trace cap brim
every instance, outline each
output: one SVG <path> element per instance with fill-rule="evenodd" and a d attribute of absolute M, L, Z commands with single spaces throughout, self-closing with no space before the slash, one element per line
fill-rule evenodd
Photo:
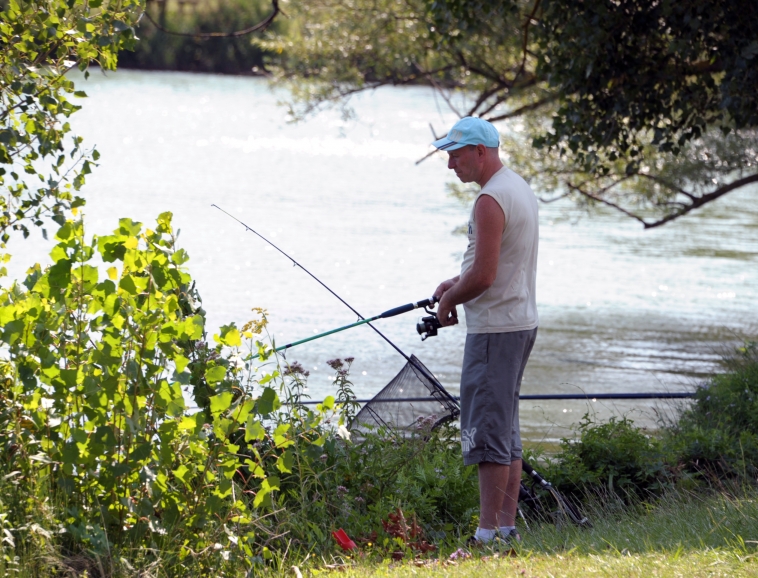
<path fill-rule="evenodd" d="M 450 151 L 459 149 L 467 145 L 448 139 L 446 136 L 440 139 L 433 142 L 432 145 L 436 147 L 439 150 Z"/>

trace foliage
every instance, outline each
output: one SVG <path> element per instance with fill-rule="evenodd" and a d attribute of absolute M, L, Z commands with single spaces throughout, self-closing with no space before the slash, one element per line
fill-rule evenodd
<path fill-rule="evenodd" d="M 122 68 L 133 68 L 157 70 L 172 70 L 234 74 L 249 74 L 262 70 L 264 65 L 263 58 L 264 52 L 252 42 L 250 36 L 219 38 L 206 38 L 168 34 L 160 31 L 147 19 L 143 18 L 136 30 L 140 38 L 132 50 L 122 51 L 119 56 L 119 63 Z M 206 2 L 188 3 L 148 2 L 147 8 L 157 21 L 162 21 L 165 28 L 182 33 L 202 33 L 231 31 L 248 22 L 261 22 L 270 10 L 270 3 L 260 0 L 252 2 L 237 0 L 223 0 L 217 3 Z M 272 31 L 282 33 L 284 27 L 281 20 L 277 19 L 272 26 Z"/>
<path fill-rule="evenodd" d="M 586 414 L 577 427 L 578 439 L 562 439 L 561 449 L 550 468 L 550 480 L 563 491 L 578 496 L 594 493 L 628 495 L 637 497 L 659 492 L 671 481 L 664 458 L 664 449 L 660 441 L 636 427 L 630 419 L 612 417 L 607 423 L 597 424 Z"/>
<path fill-rule="evenodd" d="M 459 88 L 481 97 L 471 104 L 452 102 L 446 89 L 440 93 L 460 115 L 476 113 L 497 115 L 505 93 L 510 93 L 512 103 L 525 96 L 529 98 L 540 91 L 539 84 L 528 70 L 521 70 L 519 19 L 517 14 L 504 17 L 493 13 L 463 34 L 458 29 L 442 30 L 436 27 L 423 0 L 382 0 L 378 2 L 320 0 L 294 4 L 290 11 L 294 19 L 286 37 L 269 36 L 259 43 L 274 53 L 282 53 L 282 58 L 273 59 L 271 68 L 277 82 L 288 79 L 296 97 L 291 111 L 296 119 L 334 103 L 342 104 L 352 93 L 381 86 L 424 82 L 440 88 Z M 302 77 L 312 81 L 303 87 Z"/>
<path fill-rule="evenodd" d="M 459 456 L 458 430 L 449 426 L 431 432 L 432 419 L 419 420 L 417 428 L 406 434 L 382 428 L 352 434 L 346 427 L 356 408 L 348 373 L 352 358 L 331 360 L 327 362 L 335 371 L 336 395 L 316 406 L 316 412 L 336 411 L 315 424 L 313 411 L 301 403 L 306 397 L 307 372 L 295 361 L 283 371 L 286 381 L 282 395 L 288 409 L 276 415 L 276 428 L 288 428 L 296 442 L 287 449 L 291 456 L 287 472 L 278 471 L 280 491 L 275 501 L 276 509 L 262 524 L 266 524 L 270 535 L 287 537 L 280 542 L 273 542 L 275 547 L 302 553 L 331 551 L 335 546 L 330 531 L 341 528 L 364 544 L 370 542 L 380 553 L 399 547 L 393 537 L 385 532 L 382 522 L 399 508 L 409 520 L 414 518 L 430 537 L 456 536 L 460 523 L 467 524 L 478 504 L 476 469 L 464 467 Z"/>
<path fill-rule="evenodd" d="M 260 45 L 284 56 L 271 62 L 276 81 L 292 80 L 294 99 L 290 109 L 295 120 L 336 103 L 349 115 L 348 100 L 353 93 L 381 86 L 423 82 L 432 86 L 454 112 L 505 122 L 503 150 L 510 163 L 548 197 L 569 196 L 586 205 L 606 204 L 652 227 L 667 223 L 735 189 L 757 182 L 758 135 L 756 19 L 733 15 L 755 13 L 754 3 L 718 0 L 696 3 L 625 1 L 610 3 L 600 0 L 578 3 L 507 0 L 492 2 L 449 0 L 318 1 L 293 4 L 293 24 L 287 37 L 270 37 Z"/>
<path fill-rule="evenodd" d="M 758 424 L 755 418 L 758 413 L 758 347 L 755 342 L 749 341 L 725 360 L 726 372 L 714 376 L 697 390 L 693 401 L 674 423 L 665 425 L 656 436 L 637 427 L 627 418 L 612 418 L 606 423 L 595 423 L 587 414 L 577 427 L 577 438 L 562 440 L 560 452 L 545 461 L 545 477 L 566 493 L 580 498 L 585 494 L 619 495 L 625 498 L 657 495 L 676 484 L 689 485 L 702 481 L 722 487 L 731 478 L 747 483 L 755 479 L 758 472 Z"/>
<path fill-rule="evenodd" d="M 28 235 L 30 225 L 43 226 L 45 217 L 52 217 L 62 225 L 67 210 L 83 205 L 84 200 L 77 194 L 98 155 L 96 150 L 85 150 L 81 137 L 71 135 L 71 128 L 67 120 L 80 106 L 71 101 L 71 95 L 80 98 L 87 96 L 84 92 L 75 90 L 74 84 L 65 74 L 75 66 L 85 71 L 92 61 L 105 70 L 115 69 L 118 50 L 134 46 L 133 27 L 141 11 L 141 0 L 106 1 L 100 0 L 8 0 L 0 3 L 0 154 L 0 186 L 4 190 L 0 202 L 0 239 L 7 241 L 10 230 L 17 229 Z"/>
<path fill-rule="evenodd" d="M 114 234 L 86 241 L 82 222 L 68 221 L 59 229 L 51 256 L 55 264 L 44 271 L 36 264 L 22 284 L 14 284 L 0 295 L 0 320 L 4 352 L 0 410 L 2 474 L 10 487 L 8 524 L 18 552 L 38 552 L 40 541 L 68 555 L 83 551 L 112 560 L 113 549 L 155 548 L 178 574 L 222 570 L 239 559 L 248 560 L 260 550 L 254 525 L 278 488 L 278 479 L 270 471 L 287 471 L 288 447 L 293 444 L 285 426 L 267 430 L 262 423 L 281 406 L 275 391 L 265 384 L 276 379 L 277 371 L 261 378 L 259 396 L 251 395 L 251 372 L 238 362 L 243 336 L 251 343 L 255 334 L 229 325 L 220 330 L 212 353 L 201 357 L 204 320 L 189 274 L 182 269 L 188 254 L 175 246 L 170 213 L 160 215 L 155 230 L 142 230 L 141 224 L 123 218 Z M 190 363 L 202 363 L 202 382 L 210 391 L 204 411 L 189 411 L 182 388 L 191 385 Z M 256 440 L 266 447 L 242 454 L 240 445 Z M 249 472 L 243 492 L 236 477 L 243 463 Z M 99 260 L 110 266 L 104 279 L 95 263 Z M 317 424 L 321 414 L 317 412 L 308 425 Z"/>
<path fill-rule="evenodd" d="M 696 391 L 694 404 L 682 413 L 680 420 L 670 429 L 670 440 L 682 464 L 691 471 L 703 472 L 712 477 L 719 477 L 741 475 L 746 478 L 755 479 L 758 472 L 758 396 L 758 342 L 747 342 L 735 355 L 727 359 L 728 372 L 716 376 L 708 383 Z"/>
<path fill-rule="evenodd" d="M 654 3 L 641 0 L 626 0 L 613 4 L 601 1 L 576 4 L 550 0 L 544 2 L 540 18 L 538 74 L 546 76 L 561 96 L 561 105 L 552 122 L 553 132 L 548 135 L 545 142 L 569 147 L 581 162 L 591 168 L 617 157 L 637 157 L 652 134 L 652 144 L 662 152 L 678 152 L 687 141 L 699 138 L 710 127 L 729 131 L 756 127 L 758 122 L 758 7 L 750 0 L 711 0 L 707 2 L 683 3 L 670 0 Z"/>
<path fill-rule="evenodd" d="M 227 574 L 251 565 L 272 563 L 290 547 L 302 553 L 333 550 L 330 532 L 340 526 L 357 536 L 384 535 L 387 548 L 397 548 L 394 538 L 383 533 L 382 520 L 399 507 L 435 535 L 452 530 L 459 519 L 470 520 L 476 500 L 474 472 L 459 462 L 454 429 L 430 432 L 431 420 L 422 421 L 409 438 L 379 430 L 352 442 L 346 426 L 357 407 L 349 378 L 350 359 L 327 362 L 335 371 L 336 393 L 317 405 L 304 405 L 307 373 L 295 362 L 282 368 L 258 336 L 265 328 L 265 314 L 241 328 L 223 325 L 211 346 L 205 339 L 204 311 L 185 265 L 189 256 L 176 246 L 169 213 L 163 213 L 153 231 L 125 218 L 113 234 L 86 240 L 82 221 L 67 221 L 58 231 L 50 268 L 32 267 L 23 283 L 15 283 L 0 293 L 0 340 L 4 353 L 0 371 L 0 489 L 3 568 L 13 568 L 21 560 L 38 571 L 55 565 L 65 571 L 82 564 L 94 572 L 102 565 L 114 572 L 124 569 L 120 559 L 124 554 L 135 568 L 163 567 L 169 575 Z M 259 358 L 268 369 L 254 365 Z"/>

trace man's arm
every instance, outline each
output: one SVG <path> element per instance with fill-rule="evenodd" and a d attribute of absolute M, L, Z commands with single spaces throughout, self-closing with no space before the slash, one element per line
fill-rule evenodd
<path fill-rule="evenodd" d="M 443 282 L 437 289 L 434 295 L 440 298 L 437 315 L 442 326 L 457 324 L 457 312 L 454 306 L 470 301 L 483 293 L 493 284 L 496 277 L 502 237 L 505 225 L 505 217 L 498 203 L 490 195 L 482 195 L 477 201 L 475 209 L 475 218 L 477 227 L 474 262 L 470 268 L 461 276 Z"/>

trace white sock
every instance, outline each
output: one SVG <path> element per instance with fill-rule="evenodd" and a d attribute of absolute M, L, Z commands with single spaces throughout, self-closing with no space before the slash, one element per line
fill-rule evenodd
<path fill-rule="evenodd" d="M 478 527 L 475 534 L 475 538 L 479 541 L 485 543 L 491 542 L 494 538 L 496 534 L 497 530 L 495 529 L 485 529 Z"/>
<path fill-rule="evenodd" d="M 506 537 L 510 535 L 511 531 L 515 531 L 516 528 L 514 524 L 514 526 L 500 526 L 498 529 L 501 536 Z"/>

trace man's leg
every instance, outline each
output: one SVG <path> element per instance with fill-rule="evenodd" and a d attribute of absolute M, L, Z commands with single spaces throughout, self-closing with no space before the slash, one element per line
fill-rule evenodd
<path fill-rule="evenodd" d="M 512 459 L 504 497 L 498 519 L 498 527 L 511 526 L 515 526 L 515 522 L 518 503 L 518 498 L 521 479 L 522 462 L 521 459 Z"/>
<path fill-rule="evenodd" d="M 494 530 L 500 526 L 499 519 L 503 509 L 509 481 L 510 466 L 491 462 L 483 462 L 478 465 L 478 470 L 480 497 L 480 514 L 479 527 L 483 529 Z"/>
<path fill-rule="evenodd" d="M 521 459 L 515 459 L 510 465 L 506 465 L 489 462 L 480 463 L 478 467 L 480 496 L 480 518 L 479 527 L 486 529 L 495 529 L 505 526 L 515 526 L 515 521 L 521 477 Z"/>

